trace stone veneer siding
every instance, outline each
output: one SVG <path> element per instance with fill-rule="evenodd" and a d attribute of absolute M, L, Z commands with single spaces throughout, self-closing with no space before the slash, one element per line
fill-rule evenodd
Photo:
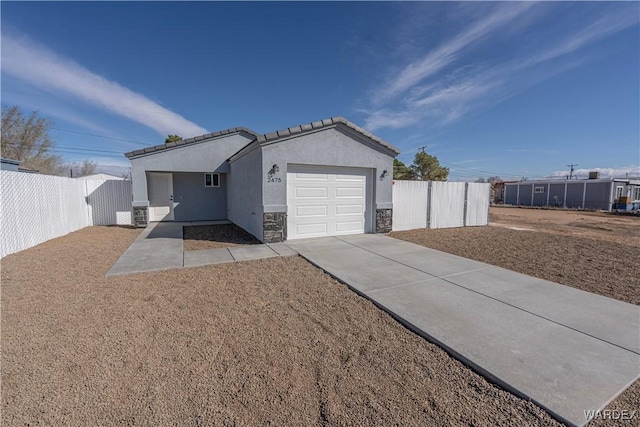
<path fill-rule="evenodd" d="M 136 207 L 133 207 L 133 222 L 136 227 L 146 227 L 148 224 L 148 207 L 144 206 L 140 206 Z"/>
<path fill-rule="evenodd" d="M 263 243 L 275 243 L 285 241 L 287 238 L 287 216 L 286 212 L 263 213 Z"/>
<path fill-rule="evenodd" d="M 376 209 L 376 233 L 387 233 L 392 231 L 392 209 Z"/>

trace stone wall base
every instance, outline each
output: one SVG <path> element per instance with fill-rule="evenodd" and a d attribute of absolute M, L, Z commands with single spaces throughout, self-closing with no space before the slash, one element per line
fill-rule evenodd
<path fill-rule="evenodd" d="M 144 206 L 137 206 L 133 208 L 133 223 L 135 227 L 143 228 L 148 225 L 148 207 Z"/>
<path fill-rule="evenodd" d="M 263 214 L 263 243 L 273 243 L 282 242 L 287 239 L 287 212 L 271 212 Z"/>
<path fill-rule="evenodd" d="M 376 209 L 376 222 L 375 233 L 387 233 L 392 231 L 392 209 Z"/>

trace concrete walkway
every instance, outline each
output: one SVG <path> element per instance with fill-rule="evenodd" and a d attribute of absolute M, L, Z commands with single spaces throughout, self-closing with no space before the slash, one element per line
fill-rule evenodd
<path fill-rule="evenodd" d="M 230 223 L 227 221 L 220 221 L 216 222 L 175 222 L 151 223 L 124 253 L 107 273 L 106 276 L 121 275 L 187 267 L 192 267 L 229 262 L 253 260 L 272 257 L 296 255 L 297 253 L 287 246 L 281 243 L 265 245 L 265 244 L 191 251 L 183 251 L 183 227 L 191 225 L 209 225 L 223 223 Z"/>
<path fill-rule="evenodd" d="M 567 424 L 581 426 L 587 423 L 585 411 L 601 409 L 640 377 L 640 307 L 427 248 L 381 235 L 357 235 L 286 242 L 301 255 L 389 312 L 414 331 L 446 349 L 451 354 L 506 389 L 522 397 L 529 398 Z"/>

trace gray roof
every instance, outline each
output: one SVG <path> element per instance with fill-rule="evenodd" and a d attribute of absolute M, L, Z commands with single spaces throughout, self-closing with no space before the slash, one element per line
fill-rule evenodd
<path fill-rule="evenodd" d="M 149 147 L 125 153 L 126 158 L 136 157 L 141 155 L 155 153 L 155 152 L 190 144 L 203 142 L 207 140 L 219 137 L 243 132 L 251 135 L 256 139 L 259 135 L 250 129 L 243 127 L 235 127 L 194 137 Z"/>
<path fill-rule="evenodd" d="M 0 158 L 0 162 L 3 163 L 14 165 L 19 165 L 23 162 L 17 160 L 5 158 Z"/>
<path fill-rule="evenodd" d="M 237 127 L 182 140 L 154 146 L 126 153 L 125 156 L 130 158 L 159 151 L 193 143 L 197 143 L 214 138 L 235 133 L 243 132 L 252 135 L 255 139 L 248 144 L 259 143 L 273 142 L 282 138 L 288 137 L 313 131 L 323 128 L 340 124 L 345 126 L 353 130 L 369 139 L 398 154 L 401 153 L 399 149 L 378 137 L 342 117 L 333 117 L 328 119 L 317 121 L 288 128 L 265 134 L 259 134 L 245 127 Z"/>
<path fill-rule="evenodd" d="M 308 124 L 299 125 L 263 135 L 259 135 L 257 140 L 261 143 L 274 141 L 286 137 L 300 133 L 304 133 L 338 124 L 342 124 L 377 143 L 398 154 L 400 153 L 399 149 L 378 137 L 342 117 L 334 117 L 324 120 L 312 122 Z"/>

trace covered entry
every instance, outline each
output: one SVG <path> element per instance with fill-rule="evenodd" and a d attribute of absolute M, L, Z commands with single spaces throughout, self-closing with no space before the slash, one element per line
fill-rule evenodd
<path fill-rule="evenodd" d="M 372 189 L 371 169 L 323 166 L 301 165 L 288 165 L 287 178 L 287 225 L 288 239 L 353 234 L 359 234 L 371 231 L 372 218 L 370 205 Z"/>

